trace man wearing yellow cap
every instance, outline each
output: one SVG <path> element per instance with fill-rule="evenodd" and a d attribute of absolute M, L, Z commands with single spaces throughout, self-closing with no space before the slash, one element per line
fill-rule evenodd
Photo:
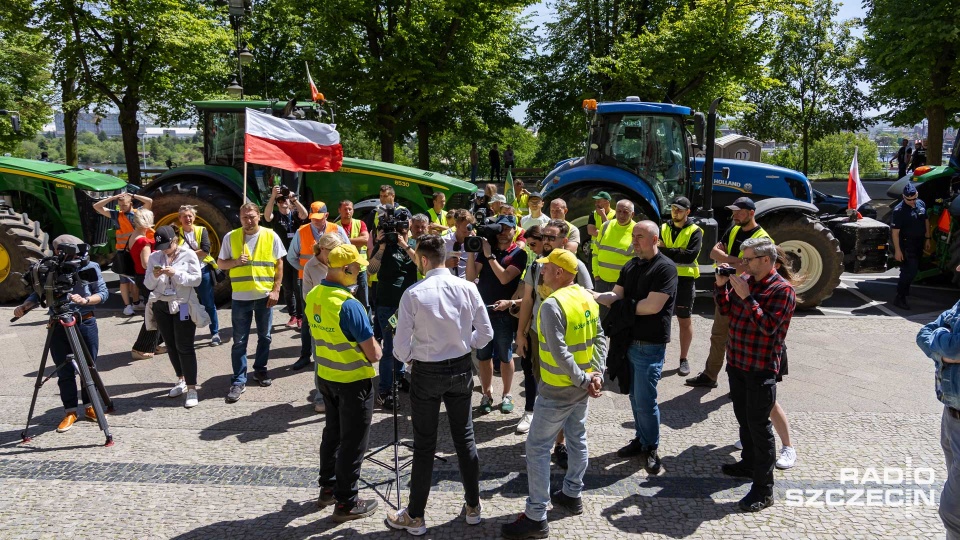
<path fill-rule="evenodd" d="M 574 283 L 579 266 L 576 256 L 566 249 L 554 249 L 549 256 L 537 260 L 542 266 L 541 272 L 545 285 L 554 291 L 541 304 L 537 320 L 540 343 L 540 380 L 534 414 L 526 442 L 528 493 L 525 510 L 515 522 L 502 526 L 502 535 L 507 538 L 545 538 L 548 533 L 547 517 L 547 503 L 552 501 L 555 509 L 561 507 L 573 514 L 583 513 L 581 494 L 588 457 L 586 435 L 588 397 L 599 397 L 601 393 L 604 363 L 607 347 L 605 338 L 599 323 L 599 307 L 591 293 Z M 565 432 L 568 451 L 568 466 L 561 490 L 550 492 L 550 451 L 561 428 Z"/>
<path fill-rule="evenodd" d="M 363 306 L 349 291 L 356 285 L 361 270 L 369 264 L 352 244 L 346 243 L 333 249 L 329 255 L 329 270 L 326 278 L 306 296 L 305 314 L 315 347 L 317 385 L 326 403 L 326 419 L 320 447 L 319 497 L 318 504 L 321 508 L 335 504 L 332 521 L 341 522 L 371 516 L 378 506 L 376 500 L 358 499 L 358 483 L 363 458 L 367 448 L 374 403 L 372 380 L 376 373 L 372 363 L 379 361 L 382 352 L 373 335 L 373 330 Z"/>

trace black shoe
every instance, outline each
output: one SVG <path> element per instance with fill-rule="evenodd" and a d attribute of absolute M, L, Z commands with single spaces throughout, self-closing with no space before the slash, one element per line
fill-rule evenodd
<path fill-rule="evenodd" d="M 317 506 L 320 508 L 324 508 L 328 506 L 332 505 L 336 503 L 336 498 L 335 500 L 333 489 L 329 487 L 325 487 L 321 489 L 317 502 Z"/>
<path fill-rule="evenodd" d="M 567 450 L 564 444 L 556 444 L 552 457 L 555 463 L 559 468 L 566 469 L 568 468 L 568 455 Z"/>
<path fill-rule="evenodd" d="M 540 521 L 535 521 L 528 518 L 522 512 L 515 521 L 501 526 L 501 535 L 505 538 L 509 540 L 542 539 L 547 538 L 549 534 L 549 528 L 546 520 Z"/>
<path fill-rule="evenodd" d="M 897 295 L 894 300 L 893 303 L 894 306 L 905 310 L 910 310 L 911 308 L 907 302 L 906 297 L 901 295 Z"/>
<path fill-rule="evenodd" d="M 623 458 L 639 456 L 644 454 L 644 448 L 639 439 L 635 438 L 628 443 L 628 444 L 617 451 L 617 456 Z"/>
<path fill-rule="evenodd" d="M 234 403 L 240 400 L 241 395 L 245 390 L 245 384 L 235 384 L 231 386 L 231 387 L 226 397 L 226 403 Z"/>
<path fill-rule="evenodd" d="M 394 409 L 395 401 L 392 394 L 381 394 L 377 400 L 383 410 L 391 411 Z M 399 402 L 395 403 L 398 411 L 400 408 Z"/>
<path fill-rule="evenodd" d="M 307 367 L 312 363 L 312 359 L 308 356 L 306 357 L 302 357 L 298 359 L 295 363 L 290 366 L 290 370 L 297 371 Z"/>
<path fill-rule="evenodd" d="M 682 358 L 679 365 L 678 372 L 679 376 L 686 376 L 690 374 L 690 369 L 689 362 L 686 358 Z"/>
<path fill-rule="evenodd" d="M 269 376 L 267 371 L 254 372 L 252 377 L 254 381 L 258 383 L 262 387 L 268 387 L 272 385 L 273 381 Z"/>
<path fill-rule="evenodd" d="M 410 389 L 410 383 L 406 378 L 401 376 L 398 383 L 398 390 L 402 392 L 409 393 Z"/>
<path fill-rule="evenodd" d="M 646 472 L 651 475 L 656 475 L 660 473 L 662 465 L 662 463 L 656 448 L 650 448 L 647 452 L 644 465 Z"/>
<path fill-rule="evenodd" d="M 731 464 L 725 464 L 721 466 L 721 471 L 727 476 L 747 478 L 753 478 L 753 467 L 744 465 L 742 461 Z"/>
<path fill-rule="evenodd" d="M 718 388 L 718 383 L 705 374 L 701 372 L 697 376 L 686 380 L 685 383 L 688 386 L 695 387 Z"/>
<path fill-rule="evenodd" d="M 352 507 L 348 508 L 346 504 L 337 503 L 334 509 L 331 519 L 335 522 L 340 523 L 352 520 L 361 519 L 373 515 L 376 511 L 378 507 L 377 501 L 373 499 L 364 500 L 359 498 Z"/>
<path fill-rule="evenodd" d="M 772 495 L 761 498 L 757 498 L 749 493 L 745 497 L 738 502 L 738 506 L 741 511 L 748 512 L 758 512 L 773 505 L 774 503 L 774 499 Z"/>
<path fill-rule="evenodd" d="M 550 498 L 554 506 L 558 506 L 562 507 L 575 516 L 583 513 L 583 509 L 582 498 L 578 497 L 577 498 L 571 497 L 563 493 L 562 489 L 559 489 L 552 493 Z"/>

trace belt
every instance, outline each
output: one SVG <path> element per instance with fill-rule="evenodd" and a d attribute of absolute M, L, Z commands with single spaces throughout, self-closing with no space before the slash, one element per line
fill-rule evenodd
<path fill-rule="evenodd" d="M 641 340 L 635 340 L 634 339 L 633 344 L 638 345 L 665 345 L 664 343 L 660 343 Z"/>
<path fill-rule="evenodd" d="M 956 419 L 960 420 L 960 410 L 947 406 L 947 410 L 950 415 L 951 416 L 955 419 Z"/>
<path fill-rule="evenodd" d="M 471 353 L 467 353 L 460 357 L 437 361 L 427 361 L 413 360 L 413 365 L 438 366 L 456 366 L 462 362 L 471 361 Z"/>

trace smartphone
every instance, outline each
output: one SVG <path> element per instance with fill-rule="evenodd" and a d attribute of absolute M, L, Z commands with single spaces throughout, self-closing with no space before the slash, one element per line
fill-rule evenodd
<path fill-rule="evenodd" d="M 186 321 L 190 319 L 189 310 L 188 305 L 181 303 L 179 306 L 179 319 L 182 321 Z"/>

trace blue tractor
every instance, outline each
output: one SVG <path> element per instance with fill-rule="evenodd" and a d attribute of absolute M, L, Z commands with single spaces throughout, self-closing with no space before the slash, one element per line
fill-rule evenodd
<path fill-rule="evenodd" d="M 719 236 L 730 227 L 731 212 L 725 208 L 740 196 L 749 196 L 757 203 L 756 219 L 791 256 L 798 279 L 798 306 L 811 309 L 830 296 L 839 283 L 841 272 L 881 272 L 885 270 L 887 226 L 869 218 L 854 222 L 845 214 L 830 214 L 815 206 L 814 192 L 806 176 L 794 170 L 753 162 L 713 159 L 717 100 L 708 115 L 693 112 L 687 107 L 670 104 L 642 102 L 633 96 L 617 102 L 584 101 L 589 128 L 585 156 L 560 162 L 540 183 L 546 201 L 562 197 L 568 205 L 568 220 L 581 229 L 580 256 L 589 261 L 591 247 L 586 230 L 588 216 L 594 209 L 592 196 L 601 190 L 609 192 L 615 200 L 626 199 L 634 202 L 637 220 L 649 219 L 659 223 L 670 217 L 669 203 L 677 196 L 687 196 L 695 206 L 692 214 L 705 232 L 699 263 L 702 275 L 714 273 L 709 253 Z M 699 150 L 705 154 L 704 158 L 694 157 Z"/>

